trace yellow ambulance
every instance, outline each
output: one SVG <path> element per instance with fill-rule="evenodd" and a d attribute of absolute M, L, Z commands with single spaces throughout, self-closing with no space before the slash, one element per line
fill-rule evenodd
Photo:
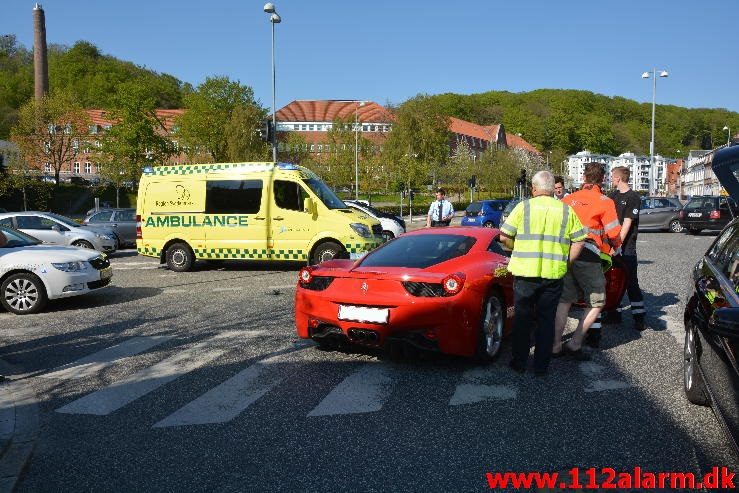
<path fill-rule="evenodd" d="M 137 249 L 139 254 L 158 258 L 173 271 L 189 271 L 197 259 L 212 260 L 228 259 L 306 261 L 313 264 L 334 258 L 359 258 L 382 242 L 382 228 L 376 220 L 347 207 L 319 177 L 306 168 L 286 163 L 228 163 L 164 166 L 145 169 L 140 182 L 137 203 Z"/>

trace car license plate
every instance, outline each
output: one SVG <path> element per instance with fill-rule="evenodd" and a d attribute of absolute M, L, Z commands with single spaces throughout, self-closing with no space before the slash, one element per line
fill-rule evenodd
<path fill-rule="evenodd" d="M 384 324 L 388 322 L 389 314 L 389 309 L 385 308 L 379 308 L 355 306 L 339 305 L 338 318 L 341 320 L 364 322 Z"/>
<path fill-rule="evenodd" d="M 111 278 L 113 274 L 111 266 L 106 268 L 102 269 L 100 272 L 100 279 L 103 280 Z"/>
<path fill-rule="evenodd" d="M 701 217 L 702 215 L 702 213 L 688 213 L 688 217 Z"/>

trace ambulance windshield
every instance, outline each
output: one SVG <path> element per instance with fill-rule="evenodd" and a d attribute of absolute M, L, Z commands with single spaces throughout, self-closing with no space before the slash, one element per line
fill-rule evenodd
<path fill-rule="evenodd" d="M 318 179 L 314 178 L 308 178 L 303 180 L 309 187 L 329 209 L 346 209 L 347 207 L 342 200 L 337 197 L 334 193 L 325 183 Z"/>

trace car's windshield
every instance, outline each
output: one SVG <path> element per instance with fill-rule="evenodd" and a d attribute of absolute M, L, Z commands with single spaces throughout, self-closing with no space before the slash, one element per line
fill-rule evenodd
<path fill-rule="evenodd" d="M 332 190 L 321 180 L 314 178 L 308 178 L 303 180 L 309 187 L 329 209 L 345 209 L 347 208 L 346 204 L 336 196 Z"/>
<path fill-rule="evenodd" d="M 402 236 L 386 244 L 369 254 L 361 262 L 361 267 L 395 267 L 426 268 L 457 257 L 467 254 L 476 241 L 474 237 L 461 235 L 441 234 L 421 234 L 417 235 Z"/>
<path fill-rule="evenodd" d="M 4 245 L 2 239 L 0 239 L 0 248 L 12 248 L 36 245 L 40 244 L 42 242 L 35 238 L 20 231 L 5 227 L 0 226 L 0 233 L 5 237 L 6 241 Z"/>
<path fill-rule="evenodd" d="M 507 205 L 507 202 L 498 201 L 488 202 L 488 208 L 493 211 L 503 211 Z"/>
<path fill-rule="evenodd" d="M 474 215 L 478 213 L 482 210 L 482 203 L 480 202 L 473 202 L 469 204 L 469 205 L 466 209 L 467 216 L 468 215 Z"/>
<path fill-rule="evenodd" d="M 713 209 L 715 206 L 715 200 L 711 197 L 696 197 L 698 198 L 693 198 L 685 205 L 684 209 L 688 210 L 707 209 Z"/>
<path fill-rule="evenodd" d="M 506 206 L 504 210 L 504 214 L 509 215 L 515 207 L 520 201 L 521 200 L 515 199 L 509 202 Z"/>
<path fill-rule="evenodd" d="M 74 228 L 77 228 L 81 225 L 75 222 L 70 219 L 63 216 L 51 213 L 49 213 L 48 216 L 62 223 L 67 226 Z"/>

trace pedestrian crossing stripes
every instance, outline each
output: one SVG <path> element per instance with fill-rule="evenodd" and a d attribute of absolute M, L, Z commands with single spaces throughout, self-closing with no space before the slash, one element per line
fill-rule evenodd
<path fill-rule="evenodd" d="M 261 357 L 245 368 L 177 409 L 171 409 L 152 425 L 155 429 L 231 422 L 289 379 L 293 380 L 315 352 L 311 351 L 313 342 L 301 341 Z M 213 362 L 231 350 L 235 342 L 242 343 L 268 335 L 266 330 L 254 331 L 228 331 L 190 345 L 158 362 L 79 398 L 57 409 L 57 413 L 107 416 L 187 374 Z M 403 366 L 380 361 L 367 362 L 355 367 L 337 385 L 321 390 L 326 393 L 314 408 L 301 411 L 307 419 L 380 412 L 393 397 L 399 381 L 408 377 Z M 518 399 L 533 382 L 512 374 L 505 366 L 492 365 L 468 369 L 459 377 L 447 402 L 450 408 L 488 403 L 492 405 Z M 120 365 L 154 348 L 173 341 L 174 335 L 154 335 L 134 337 L 41 375 L 44 379 L 70 382 L 93 376 L 115 365 Z M 615 370 L 591 361 L 578 364 L 580 378 L 572 381 L 584 394 L 625 391 L 633 387 L 630 383 L 615 376 Z"/>

